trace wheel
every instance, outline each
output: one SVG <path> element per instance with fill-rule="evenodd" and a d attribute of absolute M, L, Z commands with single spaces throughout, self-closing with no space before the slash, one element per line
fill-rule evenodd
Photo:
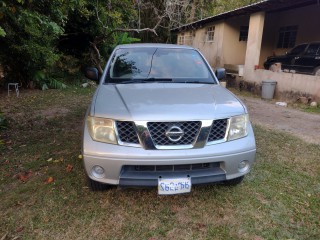
<path fill-rule="evenodd" d="M 269 66 L 268 70 L 273 71 L 274 67 L 274 63 L 271 63 Z"/>
<path fill-rule="evenodd" d="M 104 191 L 110 189 L 111 186 L 110 185 L 101 183 L 93 180 L 88 177 L 87 176 L 88 185 L 90 190 L 93 191 Z"/>
<path fill-rule="evenodd" d="M 235 186 L 239 184 L 243 181 L 244 177 L 245 176 L 241 176 L 241 177 L 236 178 L 224 181 L 224 185 L 229 186 Z"/>
<path fill-rule="evenodd" d="M 281 70 L 281 64 L 279 63 L 272 63 L 271 65 L 270 63 L 269 69 L 270 71 L 275 72 L 280 72 Z"/>
<path fill-rule="evenodd" d="M 316 76 L 320 76 L 320 67 L 317 67 L 314 71 L 314 75 Z"/>

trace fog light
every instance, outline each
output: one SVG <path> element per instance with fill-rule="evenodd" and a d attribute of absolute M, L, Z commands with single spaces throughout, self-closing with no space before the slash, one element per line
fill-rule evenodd
<path fill-rule="evenodd" d="M 238 166 L 238 168 L 240 172 L 244 172 L 248 170 L 249 166 L 249 162 L 245 160 L 243 161 L 241 161 Z"/>
<path fill-rule="evenodd" d="M 104 177 L 104 173 L 105 171 L 101 166 L 95 165 L 92 169 L 92 173 L 94 177 L 98 178 L 102 178 Z"/>

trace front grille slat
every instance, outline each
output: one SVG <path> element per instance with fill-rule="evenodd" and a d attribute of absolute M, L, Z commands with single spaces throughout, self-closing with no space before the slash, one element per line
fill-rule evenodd
<path fill-rule="evenodd" d="M 210 142 L 222 140 L 225 138 L 226 134 L 227 127 L 228 123 L 228 119 L 220 119 L 218 120 L 214 120 L 212 124 L 208 139 L 208 142 Z"/>
<path fill-rule="evenodd" d="M 173 165 L 143 165 L 133 166 L 134 171 L 143 172 L 171 172 L 188 171 L 199 170 L 215 168 L 220 166 L 220 163 L 216 162 L 217 163 L 207 163 L 193 164 Z M 129 167 L 131 166 L 126 166 Z"/>
<path fill-rule="evenodd" d="M 196 138 L 200 130 L 201 125 L 201 121 L 187 121 L 185 122 L 148 122 L 147 126 L 150 133 L 151 137 L 156 145 L 160 146 L 181 145 L 188 145 L 193 144 L 196 140 Z M 169 139 L 166 135 L 166 130 L 167 132 L 169 128 L 174 126 L 179 127 L 184 133 L 181 139 L 177 141 L 173 141 Z"/>
<path fill-rule="evenodd" d="M 139 140 L 134 126 L 134 123 L 129 121 L 118 121 L 116 122 L 118 134 L 120 141 L 124 142 L 125 143 L 135 144 L 139 144 Z"/>

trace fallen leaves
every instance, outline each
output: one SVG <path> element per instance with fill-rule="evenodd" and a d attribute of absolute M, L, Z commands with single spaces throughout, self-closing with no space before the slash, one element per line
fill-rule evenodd
<path fill-rule="evenodd" d="M 49 162 L 47 163 L 60 163 L 64 162 L 64 159 L 63 158 L 55 159 L 54 159 L 51 157 L 45 161 Z"/>
<path fill-rule="evenodd" d="M 53 160 L 53 163 L 59 163 L 64 162 L 64 159 L 63 158 L 59 158 L 61 159 Z"/>
<path fill-rule="evenodd" d="M 48 184 L 53 183 L 54 182 L 54 178 L 52 177 L 48 177 L 50 178 L 46 179 L 45 183 Z"/>
<path fill-rule="evenodd" d="M 20 226 L 22 227 L 18 227 L 16 230 L 17 233 L 22 232 L 24 230 L 24 226 Z"/>
<path fill-rule="evenodd" d="M 30 171 L 26 171 L 18 173 L 16 176 L 17 179 L 25 183 L 25 181 L 26 183 L 33 174 L 31 170 Z"/>
<path fill-rule="evenodd" d="M 26 171 L 21 171 L 13 176 L 13 178 L 20 180 L 22 183 L 26 183 L 32 176 L 40 175 L 44 175 L 37 172 L 34 173 L 30 170 Z M 64 161 L 64 159 L 63 158 L 55 159 L 51 157 L 45 160 L 46 162 L 51 164 L 54 163 L 63 163 Z M 55 180 L 53 176 L 48 176 L 45 180 L 41 180 L 46 184 L 50 184 L 55 182 Z M 74 167 L 72 164 L 66 164 L 64 170 L 65 168 L 65 172 L 69 173 L 73 171 Z M 48 166 L 45 166 L 44 174 L 47 174 L 48 168 Z M 9 164 L 10 162 L 11 161 L 7 160 L 2 164 Z M 9 172 L 7 175 L 9 176 L 10 176 Z M 6 174 L 4 174 L 5 175 L 6 177 Z"/>
<path fill-rule="evenodd" d="M 49 177 L 44 181 L 46 183 L 44 184 L 49 184 L 54 182 L 54 178 L 51 176 Z M 73 169 L 73 165 L 69 164 L 68 164 L 65 169 L 67 173 L 68 171 L 68 173 L 71 172 Z M 51 161 L 50 158 L 49 160 Z"/>
<path fill-rule="evenodd" d="M 68 172 L 71 172 L 73 168 L 74 167 L 70 164 L 68 164 L 66 168 L 67 173 Z"/>

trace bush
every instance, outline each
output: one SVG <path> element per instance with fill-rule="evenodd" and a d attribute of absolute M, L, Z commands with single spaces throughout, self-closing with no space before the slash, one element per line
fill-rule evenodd
<path fill-rule="evenodd" d="M 8 122 L 6 118 L 5 118 L 3 113 L 1 111 L 0 114 L 0 130 L 4 129 L 8 127 Z"/>

